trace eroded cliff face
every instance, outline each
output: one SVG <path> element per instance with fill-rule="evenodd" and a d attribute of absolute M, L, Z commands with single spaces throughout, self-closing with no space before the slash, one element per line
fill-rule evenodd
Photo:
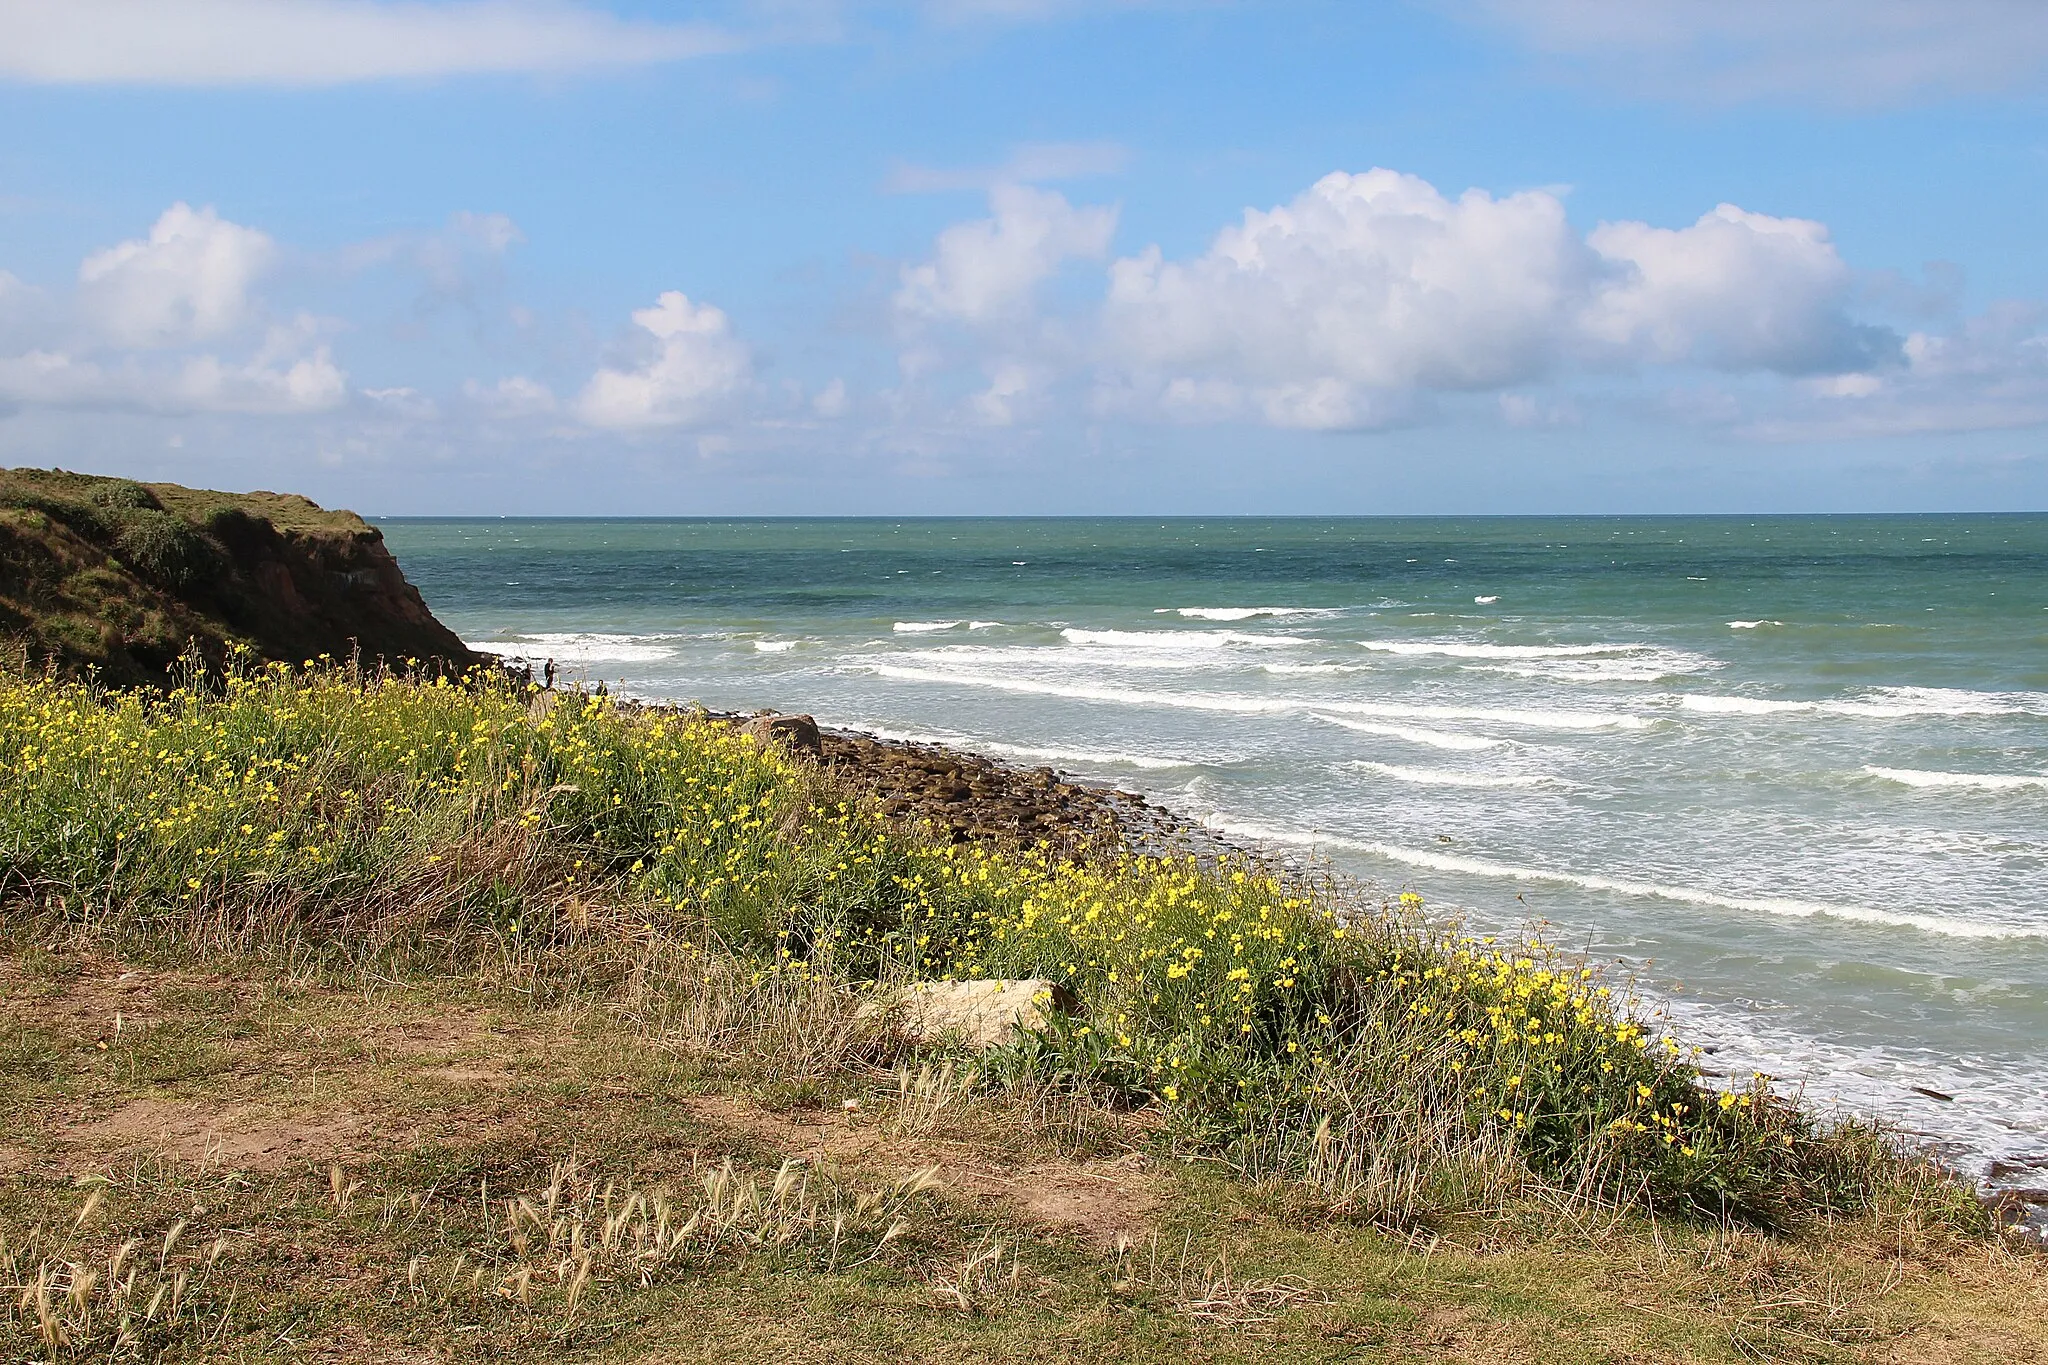
<path fill-rule="evenodd" d="M 234 494 L 39 470 L 0 471 L 0 634 L 16 661 L 78 673 L 93 668 L 114 685 L 160 682 L 188 646 L 217 662 L 238 642 L 262 659 L 298 662 L 323 656 L 454 671 L 485 662 L 436 619 L 386 547 L 380 532 L 349 511 L 328 511 L 301 497 L 268 493 Z"/>

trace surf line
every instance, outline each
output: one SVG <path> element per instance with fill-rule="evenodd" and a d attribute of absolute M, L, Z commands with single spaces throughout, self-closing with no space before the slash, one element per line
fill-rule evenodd
<path fill-rule="evenodd" d="M 1331 720 L 1329 713 L 1378 718 L 1467 721 L 1552 730 L 1645 729 L 1653 721 L 1625 711 L 1605 713 L 1560 710 L 1534 711 L 1517 709 L 1330 700 L 1166 693 L 1086 685 L 1066 685 L 1005 676 L 965 674 L 873 663 L 864 667 L 874 675 L 899 680 L 982 688 L 1105 703 L 1242 714 L 1312 713 Z"/>
<path fill-rule="evenodd" d="M 1324 846 L 1342 848 L 1429 870 L 1521 881 L 1535 882 L 1791 918 L 1823 918 L 1880 926 L 1909 928 L 1946 936 L 1977 939 L 2033 938 L 2048 937 L 2048 931 L 1856 906 L 1778 898 L 1737 897 L 1647 882 L 1524 867 L 1370 841 L 1301 832 L 1213 816 L 1206 823 L 1218 832 L 1261 841 L 1311 847 Z"/>

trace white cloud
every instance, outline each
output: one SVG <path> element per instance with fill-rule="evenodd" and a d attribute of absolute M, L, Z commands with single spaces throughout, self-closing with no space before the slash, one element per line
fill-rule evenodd
<path fill-rule="evenodd" d="M 592 6 L 560 0 L 462 0 L 458 3 L 387 0 L 0 0 L 0 76 L 41 83 L 99 83 L 186 86 L 231 85 L 320 86 L 392 78 L 422 78 L 470 73 L 563 72 L 663 62 L 733 49 L 734 38 L 704 25 L 627 21 Z"/>
<path fill-rule="evenodd" d="M 834 377 L 811 400 L 812 411 L 819 417 L 830 420 L 842 417 L 850 410 L 851 405 L 846 384 L 842 378 Z"/>
<path fill-rule="evenodd" d="M 1378 389 L 1491 387 L 1528 378 L 1547 364 L 1559 326 L 1593 274 L 1594 264 L 1554 196 L 1532 191 L 1497 200 L 1476 190 L 1449 201 L 1423 180 L 1387 170 L 1331 174 L 1290 203 L 1268 211 L 1246 210 L 1242 223 L 1222 231 L 1205 254 L 1187 262 L 1166 262 L 1156 248 L 1113 264 L 1104 326 L 1113 356 L 1136 369 L 1289 387 L 1279 406 L 1304 417 L 1317 410 L 1335 416 L 1343 405 L 1324 382 Z"/>
<path fill-rule="evenodd" d="M 1946 334 L 1914 332 L 1901 345 L 1903 364 L 1874 372 L 1817 376 L 1763 412 L 1736 415 L 1732 423 L 1739 434 L 1761 439 L 1837 439 L 2012 429 L 2048 424 L 2048 306 L 2011 301 L 1996 304 Z"/>
<path fill-rule="evenodd" d="M 1623 278 L 1600 287 L 1584 320 L 1587 333 L 1633 361 L 1692 362 L 1729 370 L 1765 369 L 1794 374 L 1857 370 L 1896 356 L 1897 342 L 1887 331 L 1854 325 L 1843 312 L 1854 282 L 1821 223 L 1751 213 L 1724 203 L 1689 227 L 1672 231 L 1634 222 L 1602 224 L 1588 242 L 1603 258 L 1626 268 Z"/>
<path fill-rule="evenodd" d="M 906 163 L 893 166 L 883 188 L 896 193 L 925 193 L 975 189 L 986 190 L 1002 184 L 1031 184 L 1118 175 L 1129 165 L 1130 151 L 1120 144 L 1105 142 L 1033 143 L 1019 145 L 1003 163 L 993 166 L 944 169 Z"/>
<path fill-rule="evenodd" d="M 966 407 L 967 416 L 977 424 L 992 427 L 1007 427 L 1015 424 L 1031 407 L 1045 378 L 1026 365 L 1012 360 L 995 363 L 989 370 L 987 386 L 967 398 Z"/>
<path fill-rule="evenodd" d="M 525 376 L 511 376 L 487 386 L 473 379 L 464 382 L 464 397 L 493 416 L 513 418 L 544 415 L 556 412 L 558 405 L 555 395 L 547 385 Z"/>
<path fill-rule="evenodd" d="M 1445 0 L 1448 7 L 1512 32 L 1538 51 L 1583 66 L 1595 79 L 1636 93 L 1719 100 L 1777 96 L 1856 106 L 1927 96 L 2038 88 L 2048 74 L 2048 7 L 2031 0 Z"/>
<path fill-rule="evenodd" d="M 1556 194 L 1530 190 L 1498 198 L 1474 189 L 1452 200 L 1418 177 L 1377 169 L 1361 174 L 1333 173 L 1284 206 L 1248 212 L 1197 258 L 1168 262 L 1156 248 L 1113 263 L 1102 323 L 1102 361 L 1113 373 L 1110 406 L 1182 419 L 1251 413 L 1274 425 L 1323 429 L 1384 425 L 1413 418 L 1417 393 L 1498 390 L 1587 366 L 1693 363 L 1731 370 L 1804 374 L 1862 369 L 1897 348 L 1888 333 L 1854 327 L 1844 314 L 1851 277 L 1819 224 L 1722 208 L 1675 232 L 1637 223 L 1606 224 L 1584 238 L 1571 226 Z"/>
<path fill-rule="evenodd" d="M 727 316 L 715 306 L 695 304 L 678 291 L 662 293 L 654 306 L 632 313 L 633 321 L 644 334 L 645 359 L 632 367 L 599 369 L 577 399 L 577 413 L 589 425 L 617 429 L 698 425 L 728 411 L 752 385 L 753 369 L 749 348 L 732 336 Z"/>
<path fill-rule="evenodd" d="M 894 303 L 903 316 L 918 319 L 944 319 L 980 325 L 1011 320 L 1029 312 L 1036 290 L 1069 260 L 1099 258 L 1107 253 L 1118 217 L 1115 207 L 1073 207 L 1062 194 L 1008 183 L 994 187 L 989 196 L 992 217 L 955 224 L 939 234 L 931 261 L 904 268 Z"/>
<path fill-rule="evenodd" d="M 176 346 L 216 338 L 244 326 L 252 316 L 251 288 L 276 260 L 275 243 L 263 232 L 221 219 L 211 206 L 197 210 L 179 201 L 161 215 L 146 238 L 127 241 L 85 258 L 78 271 L 81 307 L 106 338 L 120 345 L 136 347 Z"/>
<path fill-rule="evenodd" d="M 147 365 L 132 359 L 111 365 L 57 351 L 38 351 L 0 360 L 0 400 L 39 406 L 137 410 L 173 414 L 205 412 L 286 415 L 330 411 L 346 401 L 347 381 L 326 347 L 318 347 L 309 355 L 284 362 L 260 357 L 236 364 L 212 355 L 194 356 L 171 366 Z"/>

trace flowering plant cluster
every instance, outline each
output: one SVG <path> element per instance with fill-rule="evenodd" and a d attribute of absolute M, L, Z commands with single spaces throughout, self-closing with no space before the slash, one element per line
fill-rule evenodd
<path fill-rule="evenodd" d="M 1854 1197 L 1855 1149 L 1755 1084 L 1709 1089 L 1688 1049 L 1650 1030 L 1628 993 L 1541 943 L 1497 944 L 1429 926 L 1412 894 L 1367 907 L 1333 885 L 1275 874 L 1246 857 L 1117 857 L 1078 862 L 952 843 L 895 825 L 837 793 L 815 769 L 710 718 L 476 677 L 462 683 L 374 674 L 318 662 L 243 668 L 165 693 L 119 693 L 51 679 L 0 682 L 0 914 L 40 913 L 119 933 L 168 933 L 230 946 L 309 935 L 359 953 L 436 951 L 448 957 L 543 951 L 600 933 L 727 954 L 753 976 L 829 977 L 853 989 L 882 978 L 1052 977 L 1085 1004 L 1009 1060 L 1163 1115 L 1175 1141 L 1232 1159 L 1244 1172 L 1358 1186 L 1394 1167 L 1490 1171 L 1482 1185 L 1534 1177 L 1765 1221 Z"/>

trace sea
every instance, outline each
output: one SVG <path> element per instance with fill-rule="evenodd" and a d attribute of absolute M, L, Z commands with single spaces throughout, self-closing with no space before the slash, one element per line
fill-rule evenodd
<path fill-rule="evenodd" d="M 1372 894 L 1419 893 L 1429 913 L 1483 934 L 1536 933 L 1625 977 L 1712 1070 L 1739 1081 L 1760 1070 L 1822 1105 L 1892 1121 L 1992 1184 L 2048 1185 L 2048 515 L 1743 517 L 1014 519 L 382 519 L 386 540 L 438 616 L 479 649 L 555 664 L 565 680 L 722 710 L 776 708 L 883 737 L 934 740 L 1132 790 L 1232 839 L 1327 866 Z"/>

